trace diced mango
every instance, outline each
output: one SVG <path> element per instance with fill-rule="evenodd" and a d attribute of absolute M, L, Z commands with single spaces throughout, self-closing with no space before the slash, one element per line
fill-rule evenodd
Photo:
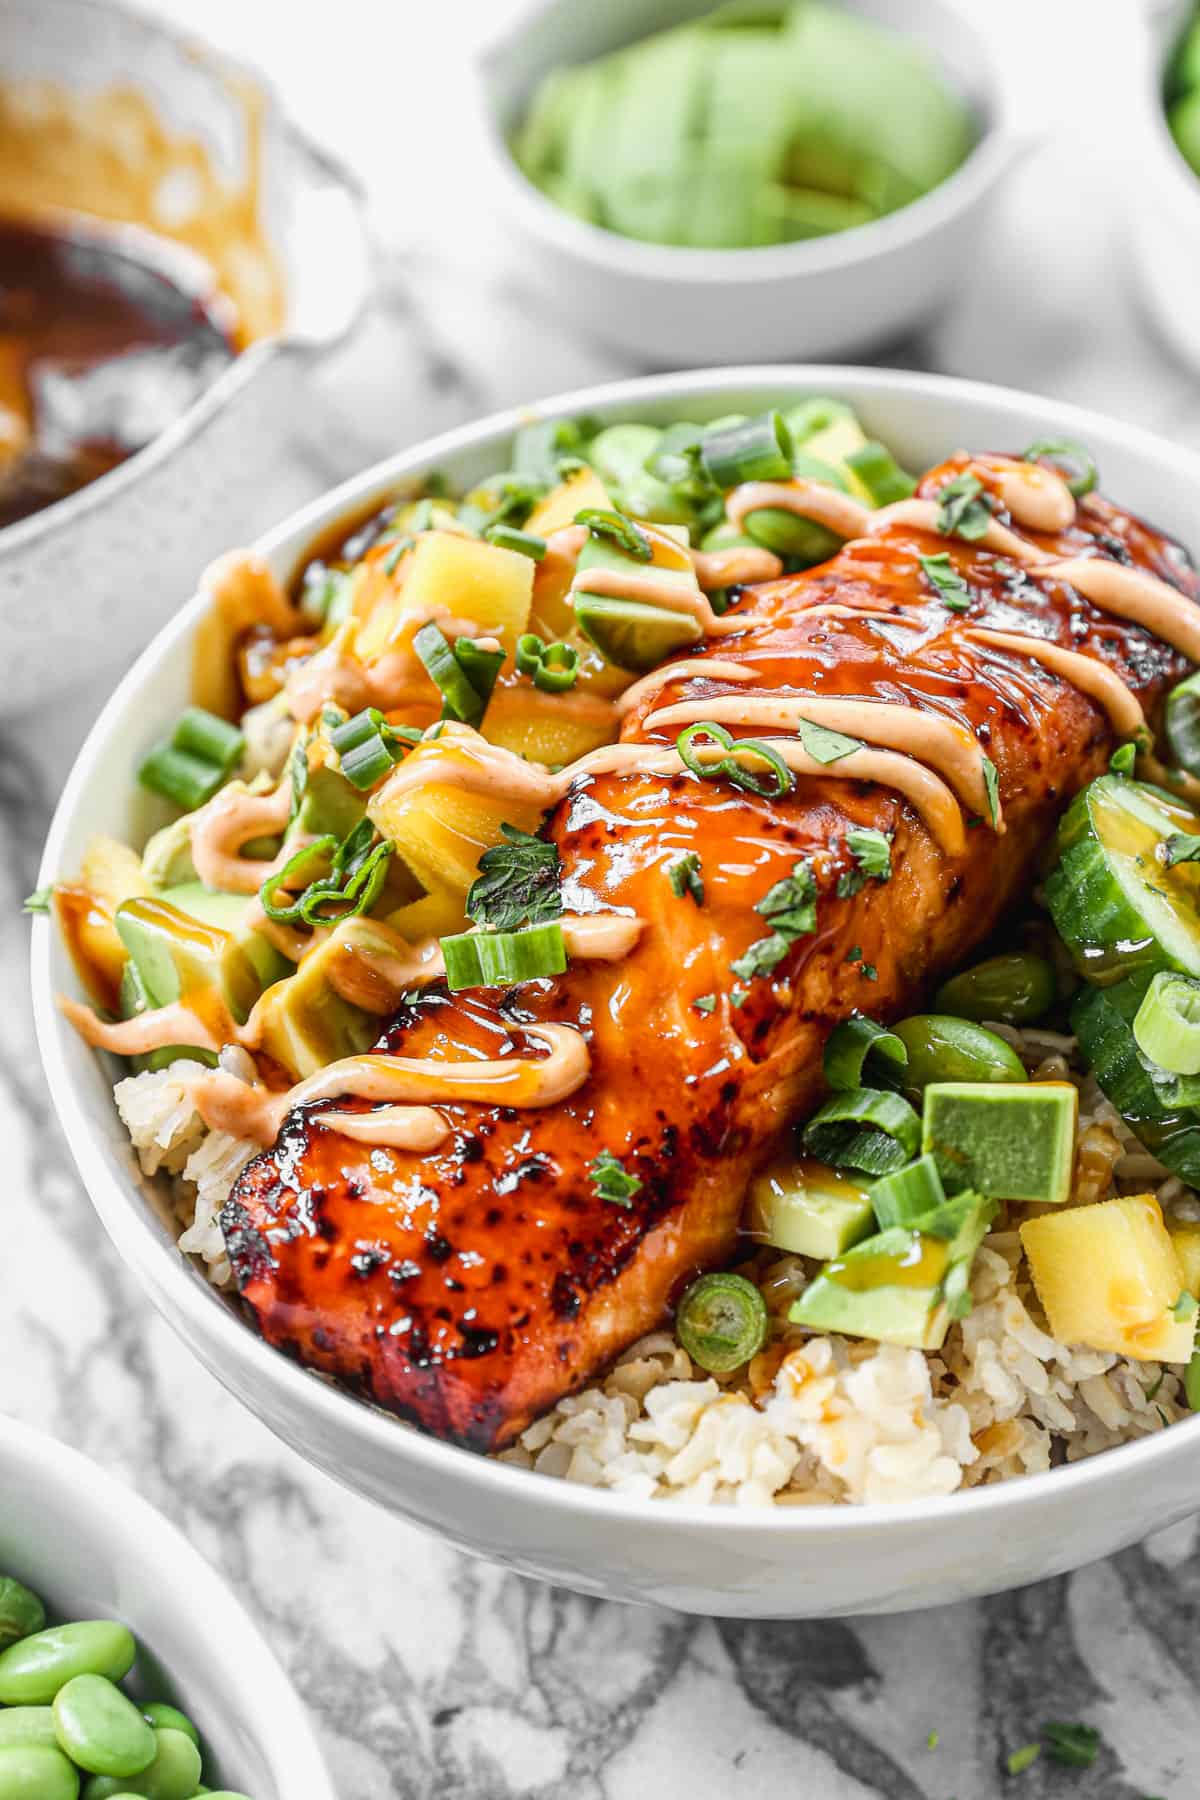
<path fill-rule="evenodd" d="M 612 502 L 602 481 L 592 469 L 584 468 L 575 472 L 537 503 L 523 529 L 545 537 L 562 528 L 573 524 L 579 511 L 592 508 L 611 510 Z"/>
<path fill-rule="evenodd" d="M 303 1080 L 336 1060 L 365 1052 L 380 1033 L 380 1019 L 345 1000 L 329 983 L 329 973 L 340 952 L 336 939 L 329 938 L 309 951 L 292 976 L 276 982 L 261 998 L 255 1013 L 261 1047 L 296 1080 Z"/>
<path fill-rule="evenodd" d="M 440 530 L 422 534 L 408 559 L 403 583 L 394 599 L 385 599 L 359 629 L 355 647 L 362 661 L 370 660 L 393 643 L 408 627 L 441 613 L 469 623 L 480 634 L 496 635 L 510 652 L 528 624 L 535 565 L 530 557 L 479 540 Z"/>
<path fill-rule="evenodd" d="M 1170 1225 L 1169 1232 L 1182 1271 L 1184 1287 L 1200 1300 L 1200 1223 L 1181 1223 Z"/>
<path fill-rule="evenodd" d="M 412 944 L 428 938 L 452 935 L 465 929 L 467 922 L 464 906 L 464 894 L 444 888 L 433 889 L 389 914 L 386 921 L 390 928 L 398 932 Z"/>
<path fill-rule="evenodd" d="M 89 840 L 77 882 L 59 884 L 56 889 L 58 914 L 81 974 L 92 994 L 111 1007 L 129 954 L 113 922 L 118 905 L 127 900 L 150 895 L 152 890 L 137 852 L 117 840 L 98 835 Z"/>
<path fill-rule="evenodd" d="M 455 766 L 461 754 L 452 743 L 433 739 L 418 746 L 394 775 L 370 798 L 368 813 L 382 834 L 396 845 L 397 851 L 426 889 L 446 889 L 463 896 L 475 879 L 481 854 L 502 840 L 501 826 L 506 823 L 526 831 L 534 830 L 542 818 L 542 809 L 507 798 L 475 793 L 455 782 Z M 431 773 L 445 771 L 445 783 L 435 778 L 420 786 L 410 785 L 418 764 L 428 765 Z"/>
<path fill-rule="evenodd" d="M 489 703 L 482 729 L 488 740 L 528 760 L 555 767 L 570 763 L 598 746 L 616 740 L 618 720 L 605 699 L 585 692 L 546 695 L 526 681 L 517 686 L 498 686 Z"/>
<path fill-rule="evenodd" d="M 1062 1343 L 1113 1352 L 1139 1360 L 1186 1362 L 1192 1354 L 1196 1318 L 1176 1320 L 1171 1312 L 1185 1284 L 1180 1261 L 1155 1196 L 1143 1193 L 1028 1219 L 1020 1226 L 1021 1240 L 1052 1335 Z"/>

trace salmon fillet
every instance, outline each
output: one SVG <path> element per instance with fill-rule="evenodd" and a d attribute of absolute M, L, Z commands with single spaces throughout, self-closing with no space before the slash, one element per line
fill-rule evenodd
<path fill-rule="evenodd" d="M 525 1028 L 552 1019 L 578 1028 L 591 1046 L 591 1077 L 568 1100 L 540 1111 L 463 1104 L 443 1109 L 454 1131 L 444 1150 L 422 1156 L 350 1142 L 301 1109 L 289 1117 L 275 1146 L 247 1165 L 222 1213 L 238 1289 L 267 1340 L 433 1433 L 484 1450 L 497 1449 L 663 1319 L 686 1283 L 732 1255 L 747 1182 L 790 1126 L 822 1099 L 821 1047 L 833 1026 L 857 1009 L 884 1020 L 911 1010 L 931 982 L 974 949 L 1033 880 L 1038 856 L 1071 794 L 1104 768 L 1115 738 L 1099 706 L 1029 658 L 968 643 L 967 626 L 1032 632 L 1108 663 L 1152 710 L 1187 664 L 1145 630 L 1105 615 L 1067 586 L 958 541 L 952 549 L 974 592 L 969 614 L 951 613 L 936 596 L 917 559 L 947 549 L 947 539 L 896 524 L 815 569 L 747 591 L 737 605 L 746 630 L 687 653 L 737 659 L 762 676 L 754 687 L 883 699 L 936 711 L 969 726 L 998 768 L 1006 831 L 972 820 L 962 855 L 946 856 L 894 790 L 832 776 L 804 777 L 784 800 L 759 799 L 720 780 L 623 774 L 584 779 L 551 814 L 544 831 L 559 846 L 568 911 L 629 910 L 645 922 L 635 950 L 618 963 L 576 962 L 562 975 L 502 991 L 428 989 L 387 1024 L 378 1050 L 447 1059 L 537 1054 Z M 1147 568 L 1195 599 L 1198 585 L 1186 554 L 1155 531 L 1093 494 L 1064 534 L 1025 536 L 1060 555 L 1090 551 Z M 798 939 L 771 975 L 742 983 L 730 967 L 768 928 L 754 905 L 806 858 L 819 886 L 818 929 Z M 839 881 L 854 869 L 845 833 L 869 825 L 893 835 L 892 876 L 839 896 Z M 589 1165 L 607 1149 L 642 1183 L 624 1207 L 598 1196 Z M 664 867 L 686 850 L 701 855 L 704 903 L 674 894 Z M 829 603 L 896 609 L 893 619 L 812 616 Z M 671 689 L 670 701 L 737 691 L 733 684 L 695 679 Z M 960 457 L 924 477 L 919 492 L 930 499 L 964 464 Z M 661 696 L 626 718 L 623 739 L 647 739 L 644 718 Z"/>

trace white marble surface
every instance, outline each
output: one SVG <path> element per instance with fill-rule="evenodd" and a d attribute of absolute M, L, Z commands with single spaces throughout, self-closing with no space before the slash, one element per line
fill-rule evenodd
<path fill-rule="evenodd" d="M 345 1800 L 473 1800 L 530 1795 L 599 1800 L 789 1793 L 829 1800 L 946 1800 L 1191 1798 L 1197 1791 L 1200 1563 L 1192 1524 L 1060 1583 L 936 1613 L 847 1624 L 754 1625 L 631 1612 L 537 1587 L 461 1557 L 345 1494 L 276 1442 L 205 1374 L 150 1310 L 114 1256 L 69 1165 L 39 1073 L 26 1000 L 20 896 L 28 890 L 58 782 L 100 694 L 5 735 L 0 758 L 0 959 L 7 1002 L 0 1011 L 0 1138 L 6 1162 L 0 1256 L 0 1405 L 80 1446 L 160 1503 L 234 1580 L 284 1657 L 318 1720 Z M 267 64 L 297 111 L 365 170 L 386 252 L 374 316 L 324 375 L 262 484 L 262 523 L 381 453 L 501 404 L 630 371 L 619 353 L 579 341 L 543 310 L 506 258 L 503 232 L 473 207 L 471 141 L 462 124 L 462 50 L 491 8 L 418 5 L 416 0 L 342 0 L 337 9 L 249 0 L 160 0 L 164 10 Z M 1017 384 L 1097 406 L 1200 445 L 1200 388 L 1152 339 L 1133 300 L 1113 194 L 1121 155 L 1120 72 L 1104 48 L 1112 0 L 1041 0 L 1058 133 L 1014 182 L 989 250 L 952 315 L 879 359 Z M 1087 1776 L 1042 1763 L 1010 1782 L 1002 1760 L 1047 1714 L 1101 1725 L 1107 1747 Z"/>

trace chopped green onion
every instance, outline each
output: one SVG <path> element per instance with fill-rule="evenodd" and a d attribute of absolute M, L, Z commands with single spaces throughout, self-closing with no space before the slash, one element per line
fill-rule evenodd
<path fill-rule="evenodd" d="M 743 1277 L 730 1271 L 703 1275 L 687 1289 L 677 1305 L 675 1323 L 677 1338 L 694 1362 L 710 1373 L 729 1373 L 745 1365 L 758 1352 L 766 1338 L 768 1319 L 765 1302 L 759 1289 Z"/>
<path fill-rule="evenodd" d="M 714 491 L 701 459 L 703 432 L 701 427 L 680 421 L 666 428 L 645 462 L 645 472 L 690 500 L 697 500 Z"/>
<path fill-rule="evenodd" d="M 467 894 L 466 913 L 475 923 L 509 931 L 524 923 L 540 924 L 561 915 L 563 909 L 560 888 L 560 860 L 557 846 L 506 823 L 501 826 L 503 842 L 483 852 L 478 864 L 479 875 Z"/>
<path fill-rule="evenodd" d="M 990 824 L 994 827 L 998 824 L 1000 813 L 999 790 L 999 777 L 995 764 L 985 754 L 982 759 L 982 767 Z"/>
<path fill-rule="evenodd" d="M 1174 1074 L 1200 1075 L 1200 981 L 1179 973 L 1158 972 L 1150 982 L 1133 1022 L 1133 1035 L 1140 1050 L 1152 1062 Z"/>
<path fill-rule="evenodd" d="M 942 488 L 937 496 L 938 508 L 936 528 L 939 533 L 974 541 L 985 536 L 995 505 L 994 499 L 986 493 L 980 480 L 974 475 L 964 473 L 955 477 Z"/>
<path fill-rule="evenodd" d="M 1009 1755 L 1006 1760 L 1006 1765 L 1009 1775 L 1016 1776 L 1026 1771 L 1041 1755 L 1041 1745 L 1035 1742 L 1027 1744 Z"/>
<path fill-rule="evenodd" d="M 802 1134 L 803 1145 L 813 1156 L 836 1167 L 851 1167 L 879 1177 L 900 1168 L 915 1157 L 920 1146 L 921 1123 L 911 1106 L 896 1093 L 859 1088 L 835 1095 L 810 1118 Z"/>
<path fill-rule="evenodd" d="M 234 771 L 244 751 L 245 739 L 239 728 L 200 707 L 189 707 L 180 715 L 170 737 L 151 751 L 138 768 L 139 783 L 190 812 L 211 798 Z"/>
<path fill-rule="evenodd" d="M 394 575 L 400 561 L 407 552 L 414 547 L 415 539 L 411 536 L 406 534 L 391 540 L 382 540 L 388 546 L 386 555 L 381 560 L 381 571 L 387 577 Z"/>
<path fill-rule="evenodd" d="M 812 758 L 823 765 L 831 764 L 864 747 L 863 741 L 807 720 L 799 719 L 796 728 L 803 747 Z"/>
<path fill-rule="evenodd" d="M 1048 1721 L 1041 1728 L 1047 1754 L 1054 1761 L 1069 1766 L 1087 1768 L 1094 1764 L 1101 1740 L 1099 1731 L 1085 1724 Z"/>
<path fill-rule="evenodd" d="M 443 715 L 475 727 L 481 720 L 504 657 L 504 652 L 483 650 L 473 640 L 460 638 L 452 645 L 437 625 L 430 623 L 421 627 L 412 640 L 414 648 L 442 696 Z"/>
<path fill-rule="evenodd" d="M 34 891 L 24 900 L 22 909 L 25 914 L 47 914 L 51 912 L 54 892 L 54 885 L 50 884 Z"/>
<path fill-rule="evenodd" d="M 302 847 L 278 870 L 269 875 L 260 888 L 259 900 L 267 917 L 278 923 L 320 926 L 369 911 L 381 894 L 394 846 L 386 841 L 375 841 L 374 826 L 364 818 L 341 843 L 332 835 L 323 836 Z M 297 888 L 301 871 L 310 863 L 328 858 L 330 867 L 328 875 L 309 881 L 295 897 L 283 905 L 276 900 L 277 892 Z"/>
<path fill-rule="evenodd" d="M 421 738 L 414 728 L 391 726 L 378 708 L 369 707 L 333 728 L 329 736 L 330 745 L 338 756 L 341 774 L 356 787 L 365 791 L 386 775 L 410 746 Z"/>
<path fill-rule="evenodd" d="M 922 555 L 918 558 L 923 571 L 937 592 L 944 605 L 952 612 L 966 612 L 971 603 L 971 591 L 968 584 L 954 567 L 948 552 L 930 556 Z"/>
<path fill-rule="evenodd" d="M 1083 445 L 1071 440 L 1037 440 L 1026 448 L 1022 455 L 1022 461 L 1049 461 L 1056 464 L 1064 464 L 1068 472 L 1065 477 L 1070 491 L 1075 498 L 1081 498 L 1095 489 L 1099 479 L 1098 468 L 1090 453 Z"/>
<path fill-rule="evenodd" d="M 735 739 L 723 727 L 713 721 L 701 721 L 687 727 L 677 738 L 677 750 L 687 769 L 701 779 L 723 778 L 746 791 L 768 798 L 780 798 L 794 787 L 793 774 L 772 744 L 758 739 Z M 706 738 L 724 751 L 724 755 L 714 760 L 704 760 L 692 749 L 697 740 Z M 753 771 L 742 767 L 739 758 L 748 755 L 765 762 L 771 771 L 770 777 L 756 775 Z"/>
<path fill-rule="evenodd" d="M 692 851 L 679 854 L 665 868 L 671 888 L 677 898 L 691 897 L 698 906 L 702 906 L 704 899 L 704 887 L 701 871 L 701 860 L 698 853 Z"/>
<path fill-rule="evenodd" d="M 1136 761 L 1137 747 L 1134 742 L 1126 742 L 1119 746 L 1110 759 L 1109 768 L 1113 774 L 1124 777 L 1132 777 Z"/>
<path fill-rule="evenodd" d="M 856 1013 L 836 1026 L 825 1045 L 823 1063 L 825 1079 L 833 1091 L 851 1090 L 864 1085 L 868 1075 L 874 1075 L 877 1082 L 889 1087 L 898 1086 L 900 1073 L 908 1062 L 907 1050 L 901 1040 L 874 1021 Z"/>
<path fill-rule="evenodd" d="M 275 896 L 281 889 L 286 891 L 298 883 L 299 874 L 310 864 L 327 857 L 333 859 L 339 846 L 334 835 L 324 835 L 303 846 L 278 870 L 269 875 L 260 888 L 259 900 L 268 918 L 277 923 L 297 923 L 301 921 L 300 899 L 289 900 L 285 905 L 276 904 Z"/>
<path fill-rule="evenodd" d="M 564 972 L 567 961 L 561 924 L 557 920 L 507 932 L 476 931 L 443 938 L 441 942 L 448 988 L 453 992 L 466 988 L 512 986 L 524 981 Z"/>
<path fill-rule="evenodd" d="M 945 1191 L 934 1157 L 928 1153 L 906 1166 L 882 1177 L 871 1186 L 870 1196 L 880 1228 L 924 1226 L 924 1222 L 946 1203 Z"/>
<path fill-rule="evenodd" d="M 516 665 L 518 672 L 529 675 L 536 687 L 545 692 L 560 692 L 571 688 L 577 679 L 579 659 L 577 651 L 569 644 L 559 641 L 548 644 L 537 634 L 527 633 L 518 638 L 516 650 Z"/>
<path fill-rule="evenodd" d="M 701 458 L 708 476 L 721 491 L 728 491 L 745 481 L 786 481 L 792 474 L 792 437 L 781 414 L 773 410 L 752 419 L 707 431 L 701 442 Z"/>
<path fill-rule="evenodd" d="M 838 898 L 852 897 L 860 891 L 868 878 L 885 882 L 891 878 L 891 836 L 874 828 L 858 828 L 847 831 L 845 840 L 847 848 L 856 866 L 840 876 L 835 889 Z"/>
<path fill-rule="evenodd" d="M 602 1150 L 589 1166 L 589 1175 L 594 1185 L 597 1197 L 610 1204 L 618 1205 L 627 1210 L 631 1208 L 633 1199 L 642 1188 L 643 1184 L 639 1177 L 628 1172 L 619 1159 L 608 1150 Z"/>
<path fill-rule="evenodd" d="M 878 508 L 909 497 L 915 492 L 916 483 L 899 465 L 886 447 L 877 441 L 870 440 L 844 457 L 845 464 L 852 470 L 869 493 L 872 504 Z"/>
<path fill-rule="evenodd" d="M 547 542 L 544 537 L 498 521 L 486 528 L 483 535 L 489 543 L 527 556 L 536 562 L 541 562 L 547 553 Z"/>
<path fill-rule="evenodd" d="M 586 508 L 575 514 L 575 523 L 584 525 L 593 537 L 611 542 L 637 561 L 650 562 L 653 557 L 653 546 L 651 541 L 633 521 L 619 511 L 596 508 Z"/>
<path fill-rule="evenodd" d="M 557 481 L 562 460 L 566 457 L 576 457 L 582 446 L 582 431 L 579 423 L 572 420 L 536 420 L 517 431 L 513 445 L 513 466 L 516 473 L 547 482 Z"/>

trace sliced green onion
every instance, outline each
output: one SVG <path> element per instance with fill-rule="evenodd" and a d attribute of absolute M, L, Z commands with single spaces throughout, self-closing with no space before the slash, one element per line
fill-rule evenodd
<path fill-rule="evenodd" d="M 243 755 L 245 739 L 239 728 L 200 707 L 189 707 L 180 715 L 169 738 L 152 750 L 138 767 L 138 782 L 189 812 L 211 798 L 233 772 Z"/>
<path fill-rule="evenodd" d="M 864 747 L 863 741 L 811 721 L 799 719 L 796 728 L 803 748 L 816 761 L 824 765 L 828 765 Z"/>
<path fill-rule="evenodd" d="M 1200 1350 L 1196 1350 L 1189 1362 L 1184 1379 L 1185 1394 L 1191 1411 L 1200 1413 Z"/>
<path fill-rule="evenodd" d="M 390 842 L 382 841 L 375 845 L 365 857 L 340 877 L 312 883 L 299 900 L 300 916 L 304 923 L 314 927 L 332 923 L 370 911 L 382 891 L 394 847 Z"/>
<path fill-rule="evenodd" d="M 930 556 L 921 555 L 918 559 L 923 571 L 947 609 L 956 612 L 963 612 L 969 609 L 971 602 L 971 591 L 967 583 L 954 567 L 948 552 Z"/>
<path fill-rule="evenodd" d="M 452 992 L 465 988 L 511 986 L 524 981 L 561 973 L 566 969 L 567 961 L 561 923 L 553 921 L 506 932 L 471 932 L 443 938 L 441 944 L 445 965 L 447 985 Z"/>
<path fill-rule="evenodd" d="M 577 679 L 579 659 L 576 649 L 565 642 L 558 641 L 547 644 L 538 634 L 528 633 L 519 637 L 516 648 L 516 666 L 519 672 L 530 676 L 535 686 L 545 692 L 560 692 L 570 689 Z"/>
<path fill-rule="evenodd" d="M 890 504 L 909 497 L 915 492 L 916 482 L 900 466 L 886 447 L 877 441 L 869 440 L 843 459 L 869 493 L 872 504 L 878 507 Z"/>
<path fill-rule="evenodd" d="M 788 480 L 792 473 L 792 442 L 790 432 L 781 414 L 773 409 L 755 418 L 705 432 L 701 445 L 701 458 L 707 474 L 719 489 L 727 491 L 744 482 Z"/>
<path fill-rule="evenodd" d="M 703 1275 L 687 1289 L 678 1304 L 675 1321 L 677 1338 L 694 1362 L 710 1373 L 728 1373 L 745 1365 L 758 1352 L 766 1338 L 768 1319 L 765 1302 L 759 1289 L 743 1277 L 730 1271 Z"/>
<path fill-rule="evenodd" d="M 793 790 L 794 780 L 791 771 L 773 745 L 763 740 L 751 739 L 736 739 L 720 725 L 711 721 L 700 721 L 686 728 L 678 737 L 676 748 L 687 770 L 702 779 L 724 778 L 746 791 L 769 798 L 778 798 Z M 708 739 L 727 754 L 713 760 L 703 760 L 693 748 L 698 739 Z M 761 776 L 741 766 L 739 758 L 748 754 L 768 765 L 770 776 Z"/>
<path fill-rule="evenodd" d="M 882 1177 L 871 1186 L 870 1197 L 880 1229 L 887 1229 L 893 1226 L 918 1226 L 946 1202 L 945 1190 L 934 1157 L 929 1153 L 902 1168 Z"/>
<path fill-rule="evenodd" d="M 632 519 L 615 510 L 596 508 L 584 508 L 575 515 L 575 523 L 584 525 L 592 537 L 611 542 L 637 561 L 650 562 L 653 557 L 653 543 Z"/>
<path fill-rule="evenodd" d="M 863 1085 L 869 1075 L 888 1088 L 900 1085 L 899 1076 L 907 1064 L 908 1054 L 902 1040 L 874 1021 L 859 1014 L 854 1014 L 837 1026 L 826 1043 L 823 1059 L 825 1079 L 833 1091 L 853 1090 Z"/>
<path fill-rule="evenodd" d="M 483 535 L 489 543 L 527 556 L 536 562 L 542 562 L 547 552 L 547 541 L 543 536 L 500 522 L 486 528 Z"/>
<path fill-rule="evenodd" d="M 701 427 L 682 421 L 665 428 L 645 462 L 645 472 L 692 501 L 712 492 L 712 487 L 701 460 L 701 448 L 704 434 Z"/>
<path fill-rule="evenodd" d="M 964 473 L 955 477 L 940 490 L 937 497 L 938 507 L 936 530 L 943 535 L 953 535 L 968 541 L 978 540 L 985 535 L 996 503 L 992 496 L 986 493 L 980 480 L 974 475 Z"/>
<path fill-rule="evenodd" d="M 286 891 L 297 885 L 300 873 L 309 864 L 325 857 L 332 859 L 336 854 L 338 846 L 337 839 L 331 835 L 325 835 L 300 848 L 278 871 L 274 871 L 263 883 L 259 892 L 260 903 L 268 918 L 278 923 L 300 923 L 302 918 L 301 907 L 302 895 L 284 904 L 277 904 L 274 896 L 281 889 Z"/>
<path fill-rule="evenodd" d="M 1134 1019 L 1133 1031 L 1138 1047 L 1150 1061 L 1174 1074 L 1200 1075 L 1200 981 L 1177 973 L 1160 972 L 1152 979 Z"/>
<path fill-rule="evenodd" d="M 452 645 L 437 625 L 429 622 L 413 637 L 413 645 L 426 669 L 442 694 L 443 716 L 475 727 L 481 720 L 504 658 L 504 652 L 487 650 L 469 638 L 460 638 Z"/>
<path fill-rule="evenodd" d="M 420 733 L 412 728 L 390 725 L 380 710 L 369 706 L 330 731 L 330 745 L 338 756 L 342 775 L 356 787 L 365 791 L 386 775 L 411 745 L 420 740 Z"/>
<path fill-rule="evenodd" d="M 1136 765 L 1137 745 L 1133 742 L 1127 742 L 1120 745 L 1110 758 L 1109 769 L 1111 773 L 1124 777 L 1132 777 Z"/>
<path fill-rule="evenodd" d="M 915 1157 L 920 1146 L 921 1122 L 911 1106 L 899 1094 L 859 1088 L 835 1095 L 810 1118 L 802 1134 L 803 1147 L 818 1159 L 836 1167 L 851 1167 L 879 1177 L 900 1168 Z"/>
<path fill-rule="evenodd" d="M 1083 445 L 1071 440 L 1037 440 L 1026 448 L 1022 455 L 1022 461 L 1045 461 L 1065 465 L 1068 472 L 1064 477 L 1074 498 L 1080 498 L 1094 490 L 1098 484 L 1099 474 L 1097 466 L 1089 451 Z"/>
<path fill-rule="evenodd" d="M 1186 772 L 1200 777 L 1200 671 L 1178 684 L 1167 697 L 1164 713 L 1164 735 L 1173 761 Z"/>

